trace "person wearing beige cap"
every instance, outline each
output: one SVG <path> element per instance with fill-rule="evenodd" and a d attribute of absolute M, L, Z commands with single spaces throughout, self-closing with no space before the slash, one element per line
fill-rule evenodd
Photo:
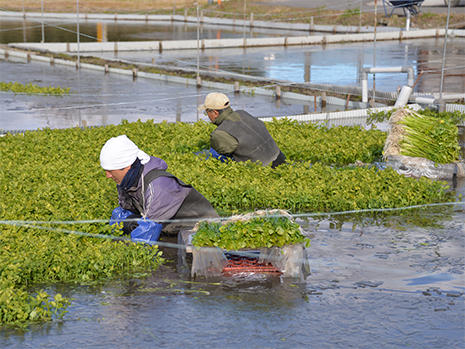
<path fill-rule="evenodd" d="M 207 95 L 203 104 L 198 109 L 205 112 L 211 122 L 218 127 L 210 134 L 210 145 L 212 149 L 211 153 L 216 157 L 213 153 L 217 152 L 219 156 L 227 156 L 238 162 L 250 160 L 254 162 L 259 161 L 265 166 L 270 165 L 274 168 L 285 162 L 286 158 L 279 148 L 262 121 L 243 110 L 239 110 L 235 111 L 231 108 L 229 98 L 223 93 L 214 92 Z"/>

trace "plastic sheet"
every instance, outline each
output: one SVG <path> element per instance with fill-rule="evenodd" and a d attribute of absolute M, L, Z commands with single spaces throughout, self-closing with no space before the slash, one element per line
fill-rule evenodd
<path fill-rule="evenodd" d="M 392 155 L 386 158 L 386 164 L 394 169 L 400 174 L 416 178 L 423 177 L 434 179 L 451 179 L 455 176 L 458 178 L 465 177 L 465 163 L 461 162 L 446 164 L 438 164 L 430 160 L 424 158 L 412 157 L 401 155 Z"/>
<path fill-rule="evenodd" d="M 227 262 L 227 258 L 221 249 L 217 248 L 207 247 L 193 247 L 192 252 L 192 263 L 191 276 L 194 277 L 198 276 L 211 277 L 220 276 L 222 275 L 222 271 Z"/>
<path fill-rule="evenodd" d="M 288 245 L 281 248 L 276 247 L 267 249 L 260 250 L 259 262 L 270 263 L 282 272 L 283 277 L 297 278 L 303 281 L 310 273 L 310 268 L 308 260 L 307 251 L 303 245 L 304 244 L 298 244 L 294 245 Z"/>

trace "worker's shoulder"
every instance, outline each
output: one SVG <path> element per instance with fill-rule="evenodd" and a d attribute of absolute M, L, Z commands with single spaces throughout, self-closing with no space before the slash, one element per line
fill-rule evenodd
<path fill-rule="evenodd" d="M 223 139 L 229 139 L 232 137 L 227 131 L 220 129 L 216 128 L 211 134 L 211 138 L 214 139 L 220 140 Z"/>

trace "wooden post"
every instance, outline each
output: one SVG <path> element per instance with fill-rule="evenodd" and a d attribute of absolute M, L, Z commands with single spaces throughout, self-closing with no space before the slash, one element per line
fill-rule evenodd
<path fill-rule="evenodd" d="M 326 93 L 324 90 L 321 95 L 321 107 L 324 108 L 326 107 Z"/>
<path fill-rule="evenodd" d="M 234 93 L 236 93 L 236 94 L 240 92 L 240 86 L 238 81 L 235 81 L 234 84 Z"/>
<path fill-rule="evenodd" d="M 351 94 L 349 93 L 347 96 L 345 106 L 345 110 L 349 109 L 348 108 L 349 103 Z"/>

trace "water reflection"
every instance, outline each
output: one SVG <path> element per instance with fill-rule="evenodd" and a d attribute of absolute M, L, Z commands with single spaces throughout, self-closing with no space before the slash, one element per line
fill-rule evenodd
<path fill-rule="evenodd" d="M 465 214 L 463 207 L 442 209 L 436 208 L 423 210 L 422 215 L 432 217 L 442 227 L 420 226 L 408 223 L 408 215 L 389 214 L 383 224 L 364 223 L 354 226 L 354 215 L 337 225 L 330 221 L 309 219 L 300 222 L 312 239 L 309 255 L 313 273 L 302 283 L 284 281 L 277 278 L 264 278 L 256 280 L 222 278 L 214 280 L 192 281 L 187 277 L 177 274 L 174 262 L 168 263 L 147 278 L 111 281 L 99 286 L 59 285 L 56 290 L 74 299 L 63 321 L 33 326 L 24 332 L 9 328 L 1 328 L 0 347 L 8 348 L 66 347 L 71 343 L 77 347 L 129 347 L 142 348 L 154 346 L 173 348 L 185 346 L 234 348 L 329 347 L 370 347 L 374 338 L 389 347 L 430 348 L 460 348 L 463 343 L 463 324 L 465 281 L 463 277 L 464 258 L 463 254 L 465 229 L 463 225 Z M 167 250 L 165 254 L 175 256 L 176 252 Z M 393 220 L 402 224 L 392 224 Z"/>
<path fill-rule="evenodd" d="M 196 23 L 157 21 L 144 22 L 140 21 L 129 21 L 120 20 L 116 21 L 79 21 L 80 42 L 109 41 L 145 41 L 168 40 L 197 40 L 197 27 Z M 2 18 L 0 22 L 0 43 L 23 42 L 42 42 L 42 33 L 46 42 L 76 42 L 76 22 L 68 21 L 45 20 L 45 25 L 43 31 L 40 19 L 30 19 L 22 20 L 7 18 Z M 308 35 L 301 31 L 281 30 L 260 28 L 248 28 L 245 33 L 242 27 L 218 25 L 205 25 L 201 24 L 199 28 L 199 39 L 206 39 L 245 38 L 283 36 L 295 36 Z"/>
<path fill-rule="evenodd" d="M 73 68 L 35 63 L 24 64 L 0 61 L 3 81 L 15 81 L 23 83 L 33 83 L 43 86 L 53 86 L 70 87 L 70 94 L 63 96 L 47 96 L 16 94 L 9 92 L 0 92 L 0 100 L 3 107 L 0 116 L 0 129 L 9 130 L 34 129 L 47 127 L 58 128 L 119 124 L 122 120 L 135 121 L 152 119 L 156 122 L 167 121 L 173 122 L 178 121 L 193 122 L 207 119 L 204 115 L 198 113 L 197 106 L 203 103 L 204 98 L 211 90 L 204 88 L 199 89 L 179 84 L 173 84 L 155 80 L 141 79 L 134 81 L 129 77 L 112 74 L 107 75 L 97 72 L 83 70 L 77 71 Z M 313 101 L 277 100 L 273 97 L 255 96 L 229 93 L 230 97 L 235 109 L 245 109 L 255 116 L 278 116 L 300 114 L 315 110 Z M 342 110 L 342 106 L 327 105 L 327 110 Z"/>
<path fill-rule="evenodd" d="M 367 43 L 352 43 L 354 44 L 295 47 L 284 47 L 213 49 L 200 52 L 199 61 L 202 69 L 221 72 L 227 71 L 261 77 L 298 83 L 310 82 L 314 84 L 324 84 L 344 86 L 360 86 L 360 72 L 363 67 L 373 66 L 373 47 Z M 376 66 L 384 67 L 413 66 L 416 81 L 415 92 L 433 93 L 439 91 L 443 41 L 439 39 L 419 39 L 399 42 L 395 41 L 376 43 Z M 146 52 L 93 53 L 101 57 L 111 59 L 118 58 L 135 62 L 149 63 L 154 62 L 163 65 L 196 68 L 197 53 L 190 50 L 178 50 L 180 51 Z M 448 40 L 445 81 L 445 91 L 452 93 L 465 93 L 465 77 L 463 73 L 465 49 L 465 38 L 452 38 Z M 377 73 L 376 78 L 376 89 L 380 91 L 395 92 L 407 83 L 407 73 Z M 369 74 L 369 87 L 372 88 L 373 74 Z"/>

